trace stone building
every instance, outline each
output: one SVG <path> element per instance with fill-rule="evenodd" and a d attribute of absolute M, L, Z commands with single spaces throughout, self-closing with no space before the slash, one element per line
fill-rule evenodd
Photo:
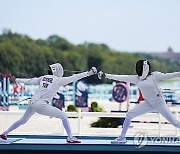
<path fill-rule="evenodd" d="M 180 62 L 180 52 L 174 52 L 173 48 L 170 46 L 169 46 L 166 52 L 157 52 L 147 53 L 154 57 L 156 57 L 166 59 L 171 61 L 172 62 Z"/>

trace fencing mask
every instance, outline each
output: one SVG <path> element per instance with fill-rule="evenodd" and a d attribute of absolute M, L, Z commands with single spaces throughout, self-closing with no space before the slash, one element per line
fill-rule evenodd
<path fill-rule="evenodd" d="M 64 71 L 62 65 L 60 63 L 56 63 L 48 66 L 51 68 L 53 75 L 60 77 L 62 77 L 64 73 Z"/>
<path fill-rule="evenodd" d="M 150 65 L 149 61 L 145 60 L 139 60 L 136 64 L 136 72 L 137 74 L 140 78 L 140 80 L 144 80 L 148 75 L 150 72 Z"/>

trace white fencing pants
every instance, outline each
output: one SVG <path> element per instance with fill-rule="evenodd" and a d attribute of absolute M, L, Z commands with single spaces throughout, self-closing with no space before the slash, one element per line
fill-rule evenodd
<path fill-rule="evenodd" d="M 154 110 L 152 106 L 146 102 L 143 102 L 139 104 L 132 109 L 127 112 L 125 120 L 123 124 L 123 128 L 120 136 L 123 137 L 125 137 L 126 134 L 128 129 L 129 129 L 131 123 L 131 119 L 138 116 L 146 113 L 151 112 Z"/>
<path fill-rule="evenodd" d="M 168 121 L 173 125 L 178 128 L 180 128 L 180 122 L 178 121 L 170 110 L 165 102 L 160 104 L 159 107 L 157 104 L 155 108 L 145 101 L 146 102 L 143 102 L 139 104 L 132 109 L 128 111 L 124 122 L 123 125 L 123 129 L 121 135 L 123 137 L 125 137 L 127 131 L 131 123 L 131 119 L 138 116 L 146 113 L 151 112 L 154 110 L 158 112 Z"/>
<path fill-rule="evenodd" d="M 68 135 L 68 137 L 72 138 L 72 135 L 70 125 L 66 114 L 57 108 L 50 105 L 49 105 L 47 101 L 40 100 L 42 101 L 35 101 L 37 102 L 30 101 L 26 110 L 24 114 L 21 119 L 20 119 L 13 124 L 4 132 L 6 135 L 10 132 L 17 128 L 21 125 L 25 124 L 31 117 L 33 115 L 37 112 L 37 113 L 48 116 L 53 117 L 60 118 L 62 121 L 64 127 Z"/>

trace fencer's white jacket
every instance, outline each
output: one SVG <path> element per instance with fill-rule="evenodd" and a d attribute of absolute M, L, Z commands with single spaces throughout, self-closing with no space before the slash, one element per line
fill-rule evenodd
<path fill-rule="evenodd" d="M 120 81 L 127 82 L 131 83 L 136 84 L 141 91 L 144 98 L 146 100 L 153 106 L 155 107 L 157 102 L 162 103 L 162 100 L 165 101 L 164 98 L 164 96 L 160 87 L 159 86 L 159 82 L 162 80 L 167 80 L 176 77 L 180 77 L 180 72 L 166 73 L 156 72 L 152 72 L 150 76 L 149 74 L 144 80 L 140 80 L 140 77 L 137 75 L 121 75 L 105 74 L 106 76 L 106 78 L 115 80 Z"/>
<path fill-rule="evenodd" d="M 56 93 L 61 86 L 66 85 L 72 82 L 94 74 L 92 71 L 80 73 L 79 74 L 75 74 L 71 76 L 67 77 L 60 77 L 53 75 L 45 75 L 38 78 L 29 78 L 31 79 L 17 78 L 16 81 L 18 83 L 32 84 L 36 84 L 40 85 L 38 90 L 32 98 L 32 101 L 43 100 L 50 102 L 51 102 Z"/>

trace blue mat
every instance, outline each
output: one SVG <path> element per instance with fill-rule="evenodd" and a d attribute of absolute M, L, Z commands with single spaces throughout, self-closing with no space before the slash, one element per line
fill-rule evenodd
<path fill-rule="evenodd" d="M 136 142 L 133 137 L 127 138 L 127 142 L 124 144 L 111 144 L 111 141 L 115 138 L 113 137 L 101 137 L 81 136 L 77 137 L 83 142 L 81 143 L 72 144 L 66 143 L 66 136 L 30 136 L 32 135 L 21 136 L 15 135 L 17 136 L 9 136 L 8 140 L 6 141 L 2 141 L 1 139 L 0 146 L 0 152 L 1 154 L 1 150 L 10 151 L 17 151 L 17 153 L 20 151 L 26 151 L 34 153 L 34 152 L 39 151 L 45 151 L 50 153 L 57 152 L 71 152 L 69 153 L 78 152 L 88 153 L 93 152 L 139 152 L 137 151 L 146 152 L 156 152 L 154 153 L 163 152 L 180 152 L 180 142 L 175 143 L 169 142 L 158 143 L 158 141 L 152 143 L 150 139 L 145 145 L 137 147 L 136 143 L 142 142 L 138 140 Z"/>

